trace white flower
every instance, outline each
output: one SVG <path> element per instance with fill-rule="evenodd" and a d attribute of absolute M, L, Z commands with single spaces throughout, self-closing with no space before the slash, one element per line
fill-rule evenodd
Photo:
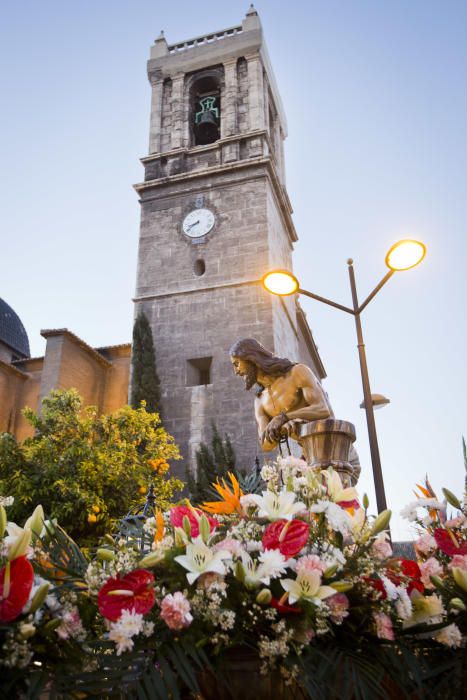
<path fill-rule="evenodd" d="M 265 464 L 262 468 L 260 473 L 261 477 L 264 482 L 276 481 L 278 477 L 277 469 L 276 471 L 275 467 L 269 464 Z"/>
<path fill-rule="evenodd" d="M 252 494 L 246 494 L 240 497 L 240 503 L 242 507 L 242 508 L 245 512 L 248 508 L 255 508 L 257 507 L 257 503 L 254 499 Z"/>
<path fill-rule="evenodd" d="M 9 559 L 14 559 L 20 556 L 22 556 L 28 553 L 30 541 L 32 534 L 30 528 L 22 528 L 13 522 L 8 522 L 6 528 L 8 535 L 4 538 L 3 542 L 7 550 L 6 554 Z"/>
<path fill-rule="evenodd" d="M 386 577 L 382 575 L 381 579 L 383 583 L 387 596 L 389 600 L 396 600 L 398 597 L 398 590 L 397 586 Z"/>
<path fill-rule="evenodd" d="M 254 560 L 247 552 L 243 552 L 241 556 L 243 566 L 245 570 L 245 586 L 252 588 L 257 588 L 261 582 L 269 586 L 271 578 L 276 578 L 282 574 L 286 573 L 286 567 L 294 560 L 286 560 L 284 556 L 277 550 L 266 550 L 260 554 L 258 560 Z"/>
<path fill-rule="evenodd" d="M 217 573 L 223 575 L 227 572 L 223 560 L 230 559 L 232 555 L 227 551 L 223 550 L 214 551 L 205 544 L 200 535 L 192 541 L 194 542 L 188 544 L 186 548 L 186 554 L 175 557 L 175 560 L 188 571 L 187 576 L 187 580 L 191 585 L 202 574 L 209 572 Z"/>
<path fill-rule="evenodd" d="M 301 502 L 295 502 L 296 496 L 293 492 L 288 491 L 284 488 L 278 493 L 270 491 L 263 491 L 262 495 L 252 495 L 251 498 L 259 507 L 259 517 L 267 518 L 271 520 L 275 520 L 283 518 L 289 520 L 293 518 L 295 514 L 306 508 L 305 504 Z"/>
<path fill-rule="evenodd" d="M 12 496 L 0 496 L 0 505 L 6 507 L 7 507 L 11 506 L 14 502 L 14 497 Z"/>
<path fill-rule="evenodd" d="M 127 609 L 122 612 L 120 617 L 117 621 L 110 624 L 109 639 L 115 642 L 117 649 L 117 655 L 121 655 L 123 652 L 132 650 L 134 644 L 132 637 L 140 633 L 144 630 L 144 626 L 143 615 Z"/>
<path fill-rule="evenodd" d="M 460 647 L 462 644 L 462 635 L 459 629 L 455 624 L 451 624 L 440 631 L 435 637 L 437 641 L 449 647 Z"/>
<path fill-rule="evenodd" d="M 417 510 L 418 502 L 411 502 L 404 507 L 400 512 L 400 514 L 403 518 L 413 522 L 417 520 Z"/>
<path fill-rule="evenodd" d="M 339 474 L 331 468 L 326 469 L 328 470 L 322 472 L 323 475 L 327 483 L 327 489 L 329 497 L 335 502 L 358 500 L 358 493 L 354 487 L 344 488 Z"/>
<path fill-rule="evenodd" d="M 398 599 L 395 605 L 398 616 L 403 620 L 409 619 L 412 614 L 412 604 L 409 596 L 406 589 L 402 587 L 398 587 Z"/>
<path fill-rule="evenodd" d="M 434 498 L 419 498 L 419 499 L 408 504 L 400 512 L 402 517 L 412 522 L 417 521 L 417 509 L 423 507 L 441 511 L 445 510 L 445 504 Z M 425 519 L 428 526 L 431 522 L 431 517 L 427 516 Z"/>
<path fill-rule="evenodd" d="M 331 501 L 320 500 L 310 508 L 310 512 L 319 513 L 325 513 L 329 525 L 333 530 L 341 532 L 344 536 L 352 530 L 352 521 L 348 513 L 339 506 Z"/>
<path fill-rule="evenodd" d="M 286 579 L 280 582 L 285 591 L 287 591 L 290 604 L 294 604 L 297 600 L 304 599 L 310 601 L 316 605 L 320 605 L 322 600 L 335 594 L 336 590 L 329 586 L 321 586 L 321 573 L 315 569 L 313 570 L 302 570 L 295 580 L 291 579 Z"/>

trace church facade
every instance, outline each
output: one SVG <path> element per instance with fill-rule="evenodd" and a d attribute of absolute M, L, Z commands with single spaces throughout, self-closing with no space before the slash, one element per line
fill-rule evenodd
<path fill-rule="evenodd" d="M 143 158 L 144 180 L 135 186 L 142 208 L 135 299 L 135 316 L 144 311 L 151 325 L 162 392 L 162 413 L 165 427 L 179 445 L 185 462 L 174 467 L 183 477 L 186 468 L 195 469 L 195 455 L 200 442 L 209 442 L 212 424 L 232 439 L 239 467 L 251 467 L 260 448 L 253 413 L 253 395 L 246 395 L 242 381 L 232 373 L 228 350 L 239 338 L 254 337 L 277 355 L 310 365 L 320 379 L 326 375 L 305 316 L 295 298 L 277 298 L 264 291 L 258 280 L 272 268 L 292 268 L 292 251 L 297 238 L 285 182 L 283 143 L 287 135 L 286 121 L 257 13 L 252 6 L 240 25 L 171 45 L 162 34 L 154 43 L 147 67 L 152 92 L 149 153 Z M 26 404 L 37 410 L 43 397 L 53 388 L 76 387 L 86 401 L 105 413 L 127 403 L 131 345 L 93 348 L 66 329 L 43 331 L 47 344 L 44 358 L 31 358 L 25 343 L 19 355 L 3 333 L 0 320 L 0 384 L 0 430 L 9 430 L 22 439 L 28 432 L 20 411 Z"/>

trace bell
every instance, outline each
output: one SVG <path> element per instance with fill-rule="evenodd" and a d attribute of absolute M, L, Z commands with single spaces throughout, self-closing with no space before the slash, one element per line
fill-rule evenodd
<path fill-rule="evenodd" d="M 196 131 L 197 143 L 200 145 L 204 145 L 215 142 L 219 137 L 219 129 L 214 112 L 210 110 L 206 110 L 200 114 L 196 126 Z"/>

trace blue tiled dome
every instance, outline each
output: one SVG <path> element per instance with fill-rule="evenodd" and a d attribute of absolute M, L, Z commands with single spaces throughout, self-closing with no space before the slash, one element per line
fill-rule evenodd
<path fill-rule="evenodd" d="M 30 352 L 28 336 L 20 319 L 16 313 L 4 300 L 0 298 L 0 342 L 8 346 L 23 358 L 30 358 Z"/>

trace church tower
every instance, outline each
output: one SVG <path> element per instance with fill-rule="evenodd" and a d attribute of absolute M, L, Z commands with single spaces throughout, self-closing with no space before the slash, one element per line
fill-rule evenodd
<path fill-rule="evenodd" d="M 258 281 L 269 268 L 292 268 L 292 248 L 297 238 L 285 185 L 283 142 L 287 134 L 286 120 L 265 45 L 260 20 L 252 5 L 241 25 L 170 45 L 161 33 L 151 50 L 148 71 L 152 92 L 149 155 L 143 158 L 145 181 L 135 186 L 142 208 L 134 315 L 144 310 L 152 327 L 162 392 L 162 411 L 165 428 L 175 437 L 185 459 L 176 469 L 182 476 L 186 467 L 195 469 L 195 453 L 201 441 L 209 442 L 213 421 L 221 434 L 228 433 L 234 446 L 239 468 L 250 468 L 260 451 L 253 411 L 253 395 L 245 393 L 243 382 L 232 372 L 228 350 L 237 339 L 253 337 L 276 354 L 309 364 L 321 378 L 325 373 L 304 315 L 294 298 L 276 298 L 264 291 Z"/>

